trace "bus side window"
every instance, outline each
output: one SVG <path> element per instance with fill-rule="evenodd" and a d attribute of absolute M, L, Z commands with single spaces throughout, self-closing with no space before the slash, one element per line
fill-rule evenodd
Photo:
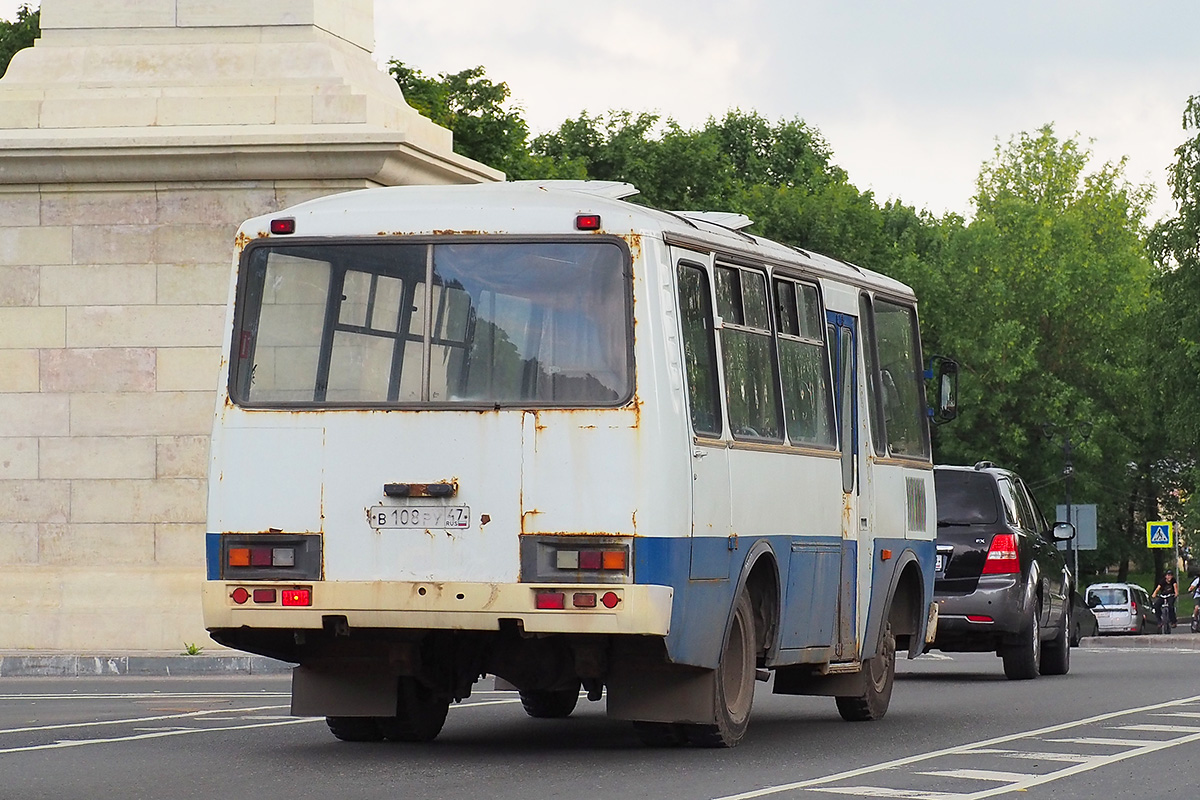
<path fill-rule="evenodd" d="M 716 350 L 713 329 L 712 305 L 707 273 L 699 266 L 681 262 L 678 266 L 679 298 L 687 384 L 691 418 L 693 429 L 698 436 L 715 438 L 721 435 L 721 411 L 716 366 Z"/>
<path fill-rule="evenodd" d="M 718 312 L 722 318 L 721 351 L 724 370 L 730 428 L 735 439 L 766 440 L 782 440 L 779 390 L 773 362 L 770 314 L 767 303 L 766 276 L 760 272 L 728 266 L 717 266 L 716 271 Z"/>
<path fill-rule="evenodd" d="M 924 399 L 923 370 L 915 309 L 876 298 L 874 318 L 877 344 L 877 353 L 881 383 L 880 390 L 888 448 L 891 454 L 926 458 L 931 454 Z"/>
<path fill-rule="evenodd" d="M 832 394 L 826 348 L 823 336 L 822 316 L 816 286 L 776 278 L 774 284 L 778 326 L 778 341 L 785 426 L 789 440 L 795 444 L 836 446 L 837 440 L 833 417 Z"/>
<path fill-rule="evenodd" d="M 885 387 L 881 387 L 881 376 L 879 371 L 875 329 L 874 310 L 870 297 L 864 292 L 860 297 L 860 322 L 862 329 L 862 345 L 865 362 L 866 385 L 868 397 L 868 417 L 872 444 L 876 454 L 880 456 L 888 456 L 888 443 L 885 430 L 883 406 L 886 396 Z"/>

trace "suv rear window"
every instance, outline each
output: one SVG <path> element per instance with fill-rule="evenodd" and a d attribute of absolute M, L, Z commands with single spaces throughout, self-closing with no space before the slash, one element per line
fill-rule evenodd
<path fill-rule="evenodd" d="M 996 523 L 998 518 L 994 479 L 986 473 L 955 470 L 935 470 L 935 490 L 939 525 L 964 525 Z"/>

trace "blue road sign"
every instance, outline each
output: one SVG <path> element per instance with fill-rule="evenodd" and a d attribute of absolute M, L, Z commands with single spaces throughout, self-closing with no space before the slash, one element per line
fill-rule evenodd
<path fill-rule="evenodd" d="M 1169 522 L 1147 522 L 1147 546 L 1151 548 L 1170 548 L 1174 546 L 1173 527 L 1173 523 Z"/>

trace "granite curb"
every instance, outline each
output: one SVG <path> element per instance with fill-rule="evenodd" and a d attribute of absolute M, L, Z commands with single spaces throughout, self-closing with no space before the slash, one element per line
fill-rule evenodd
<path fill-rule="evenodd" d="M 1112 635 L 1087 637 L 1081 640 L 1081 647 L 1091 649 L 1140 647 L 1149 648 L 1191 650 L 1200 650 L 1200 634 L 1195 634 L 1190 632 L 1149 635 L 1124 635 L 1120 634 Z"/>
<path fill-rule="evenodd" d="M 108 653 L 82 654 L 0 651 L 0 677 L 58 677 L 65 678 L 124 677 L 217 676 L 279 675 L 290 673 L 292 664 L 263 657 L 239 653 L 201 653 L 193 655 L 174 652 L 147 652 L 116 654 Z"/>

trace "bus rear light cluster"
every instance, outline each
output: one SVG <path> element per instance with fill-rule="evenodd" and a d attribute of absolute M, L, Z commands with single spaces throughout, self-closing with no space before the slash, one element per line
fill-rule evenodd
<path fill-rule="evenodd" d="M 558 549 L 555 555 L 555 565 L 559 570 L 607 571 L 626 570 L 628 565 L 628 555 L 625 547 L 613 549 L 590 549 L 586 550 Z"/>
<path fill-rule="evenodd" d="M 240 586 L 233 589 L 230 593 L 230 598 L 235 604 L 244 605 L 248 602 L 258 605 L 264 605 L 292 607 L 308 607 L 312 605 L 312 587 L 256 588 L 252 590 Z"/>
<path fill-rule="evenodd" d="M 574 592 L 551 590 L 542 590 L 535 593 L 535 607 L 540 610 L 564 610 L 568 608 L 568 597 L 571 608 L 582 609 L 593 609 L 597 607 L 598 603 L 608 609 L 614 609 L 621 601 L 620 595 L 613 591 L 608 591 L 598 596 L 598 592 Z"/>
<path fill-rule="evenodd" d="M 229 547 L 228 552 L 228 567 L 271 567 L 290 568 L 296 566 L 295 549 L 291 547 Z"/>

